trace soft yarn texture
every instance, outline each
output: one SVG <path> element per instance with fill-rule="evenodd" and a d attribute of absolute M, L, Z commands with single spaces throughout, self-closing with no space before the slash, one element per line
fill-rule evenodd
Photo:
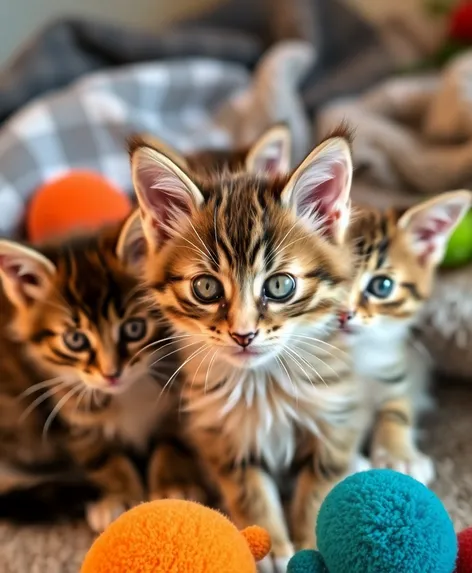
<path fill-rule="evenodd" d="M 323 503 L 318 517 L 317 528 L 318 547 L 330 573 L 390 573 L 394 571 L 405 573 L 453 573 L 457 552 L 457 541 L 452 522 L 441 502 L 434 493 L 412 478 L 389 470 L 373 470 L 351 476 L 334 488 Z"/>
<path fill-rule="evenodd" d="M 27 215 L 26 225 L 28 238 L 35 243 L 66 235 L 71 232 L 97 229 L 104 225 L 121 221 L 131 212 L 131 201 L 127 196 L 98 173 L 86 171 L 72 171 L 47 183 L 39 188 L 31 201 Z"/>
<path fill-rule="evenodd" d="M 457 534 L 459 548 L 457 561 L 456 566 L 456 573 L 472 573 L 472 527 L 470 527 Z"/>
<path fill-rule="evenodd" d="M 80 573 L 256 573 L 256 563 L 246 539 L 228 519 L 218 512 L 195 503 L 178 500 L 161 500 L 142 504 L 125 513 L 108 527 L 93 544 L 84 561 Z M 262 530 L 262 538 L 256 543 L 257 532 L 261 533 L 260 528 L 252 528 L 250 535 L 253 546 L 269 548 L 266 532 Z"/>
<path fill-rule="evenodd" d="M 269 552 L 271 547 L 271 541 L 268 532 L 262 528 L 257 526 L 251 526 L 240 532 L 246 540 L 252 554 L 256 561 L 262 560 Z"/>
<path fill-rule="evenodd" d="M 303 550 L 294 555 L 288 564 L 287 573 L 328 573 L 328 572 L 323 559 L 319 552 L 312 550 Z"/>

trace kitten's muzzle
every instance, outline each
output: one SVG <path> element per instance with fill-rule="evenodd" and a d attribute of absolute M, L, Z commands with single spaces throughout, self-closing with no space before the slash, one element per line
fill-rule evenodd
<path fill-rule="evenodd" d="M 339 326 L 342 328 L 346 327 L 350 321 L 354 318 L 355 314 L 355 312 L 351 310 L 347 310 L 339 313 L 338 318 L 339 322 Z"/>
<path fill-rule="evenodd" d="M 258 334 L 259 330 L 255 332 L 251 332 L 243 334 L 237 333 L 230 333 L 231 338 L 240 346 L 244 348 L 248 347 L 251 344 Z"/>
<path fill-rule="evenodd" d="M 119 385 L 120 384 L 120 380 L 121 372 L 116 372 L 112 374 L 103 374 L 103 377 L 109 386 L 113 386 L 114 387 Z"/>

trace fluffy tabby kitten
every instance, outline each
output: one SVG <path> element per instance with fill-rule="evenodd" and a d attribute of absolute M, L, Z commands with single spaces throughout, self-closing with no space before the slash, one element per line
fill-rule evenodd
<path fill-rule="evenodd" d="M 436 267 L 442 260 L 449 237 L 471 205 L 471 194 L 467 191 L 457 191 L 444 194 L 411 208 L 402 214 L 394 210 L 383 212 L 371 209 L 361 210 L 350 231 L 358 256 L 357 273 L 347 306 L 340 316 L 344 339 L 352 350 L 358 375 L 369 383 L 366 397 L 372 404 L 374 413 L 371 459 L 374 466 L 391 468 L 410 475 L 428 485 L 435 475 L 432 461 L 418 450 L 415 440 L 416 419 L 420 409 L 426 404 L 426 392 L 429 375 L 428 362 L 412 341 L 411 328 L 432 288 Z"/>
<path fill-rule="evenodd" d="M 352 374 L 348 359 L 337 347 L 334 339 L 326 341 L 337 324 L 339 306 L 346 296 L 352 268 L 349 246 L 344 242 L 349 220 L 352 165 L 348 141 L 343 133 L 324 140 L 295 171 L 248 169 L 237 173 L 226 170 L 201 177 L 144 141 L 134 140 L 130 147 L 132 170 L 148 247 L 147 266 L 148 285 L 179 338 L 186 378 L 184 393 L 189 419 L 189 434 L 209 474 L 219 488 L 231 517 L 241 527 L 255 522 L 270 530 L 273 545 L 271 558 L 263 566 L 268 570 L 283 570 L 293 550 L 290 533 L 297 547 L 313 547 L 316 510 L 326 493 L 347 472 L 357 447 L 361 424 L 358 398 L 359 386 Z M 292 476 L 296 482 L 290 505 L 287 527 L 279 486 Z M 249 156 L 258 158 L 257 146 Z"/>
<path fill-rule="evenodd" d="M 178 365 L 172 364 L 172 356 L 163 361 L 152 343 L 167 338 L 159 314 L 150 302 L 144 300 L 142 288 L 134 275 L 143 247 L 139 218 L 136 212 L 126 223 L 96 234 L 37 249 L 4 240 L 0 241 L 0 481 L 0 493 L 31 487 L 43 482 L 79 474 L 101 490 L 101 498 L 87 508 L 88 522 L 94 530 L 102 530 L 123 509 L 146 498 L 143 483 L 132 457 L 146 456 L 157 433 L 162 441 L 151 462 L 149 489 L 154 496 L 166 495 L 168 487 L 176 487 L 176 475 L 166 478 L 170 466 L 178 473 L 181 456 L 174 445 L 176 422 L 172 418 L 179 397 L 172 390 L 163 392 L 162 388 Z"/>

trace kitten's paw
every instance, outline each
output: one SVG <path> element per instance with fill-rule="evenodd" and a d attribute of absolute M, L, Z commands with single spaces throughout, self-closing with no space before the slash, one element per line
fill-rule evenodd
<path fill-rule="evenodd" d="M 207 503 L 207 499 L 208 495 L 204 488 L 199 468 L 195 460 L 191 454 L 182 452 L 171 446 L 161 446 L 154 452 L 149 466 L 148 483 L 151 500 L 164 499 L 179 499 Z"/>
<path fill-rule="evenodd" d="M 290 544 L 279 545 L 273 545 L 271 553 L 258 563 L 258 573 L 286 573 L 287 567 L 291 557 L 293 556 L 294 552 L 293 546 Z"/>
<path fill-rule="evenodd" d="M 113 497 L 106 497 L 96 502 L 88 504 L 86 510 L 86 517 L 89 527 L 96 533 L 100 533 L 106 529 L 110 524 L 129 508 L 121 501 Z"/>
<path fill-rule="evenodd" d="M 276 557 L 269 555 L 257 564 L 258 573 L 286 573 L 288 564 L 291 557 Z"/>
<path fill-rule="evenodd" d="M 429 486 L 435 478 L 435 473 L 434 464 L 431 458 L 417 450 L 414 450 L 406 455 L 402 456 L 394 455 L 386 449 L 380 447 L 375 449 L 373 456 L 373 465 L 377 468 L 388 468 L 412 477 L 426 486 Z"/>
<path fill-rule="evenodd" d="M 150 500 L 171 499 L 184 500 L 204 503 L 206 499 L 206 492 L 201 488 L 195 485 L 187 484 L 172 485 L 164 486 L 155 488 L 150 494 Z"/>
<path fill-rule="evenodd" d="M 365 471 L 372 469 L 372 465 L 370 461 L 368 459 L 361 455 L 357 455 L 353 461 L 350 468 L 350 472 L 353 474 L 360 472 Z"/>

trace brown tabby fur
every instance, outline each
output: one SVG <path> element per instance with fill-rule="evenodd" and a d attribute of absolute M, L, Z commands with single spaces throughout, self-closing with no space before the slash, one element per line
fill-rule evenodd
<path fill-rule="evenodd" d="M 89 509 L 89 522 L 94 529 L 102 530 L 119 511 L 146 499 L 145 491 L 148 486 L 153 497 L 165 496 L 192 479 L 181 467 L 187 467 L 187 453 L 176 445 L 178 422 L 175 418 L 178 399 L 177 384 L 164 393 L 161 388 L 176 368 L 172 358 L 149 365 L 161 356 L 151 344 L 167 336 L 159 314 L 151 303 L 145 299 L 139 282 L 115 252 L 122 224 L 93 235 L 43 247 L 38 250 L 56 267 L 44 298 L 24 300 L 24 304 L 13 305 L 0 285 L 1 324 L 0 330 L 0 493 L 70 476 L 81 476 L 100 488 L 103 497 Z M 115 342 L 113 336 L 128 317 L 139 317 L 146 322 L 146 335 L 136 342 Z M 80 328 L 92 342 L 89 349 L 74 353 L 62 341 L 63 332 Z M 123 392 L 110 393 L 102 376 L 122 372 L 132 364 L 131 383 Z M 151 463 L 151 484 L 144 483 L 132 459 L 146 458 L 157 438 L 160 444 Z M 176 469 L 172 478 L 167 470 L 156 473 L 156 466 L 164 461 Z"/>
<path fill-rule="evenodd" d="M 189 435 L 212 479 L 219 487 L 230 514 L 240 528 L 255 523 L 265 526 L 271 534 L 273 559 L 283 565 L 293 550 L 290 534 L 297 548 L 313 547 L 316 512 L 323 498 L 333 485 L 347 473 L 357 448 L 362 425 L 359 403 L 359 387 L 349 362 L 332 333 L 337 314 L 349 288 L 352 266 L 349 249 L 330 240 L 322 231 L 312 232 L 280 203 L 291 174 L 268 175 L 226 170 L 209 176 L 190 175 L 203 198 L 203 203 L 191 213 L 191 225 L 183 223 L 162 246 L 152 236 L 154 226 L 137 171 L 154 150 L 145 142 L 134 139 L 130 150 L 140 206 L 149 244 L 147 275 L 149 287 L 175 332 L 183 337 L 181 344 L 187 383 L 183 389 L 189 416 Z M 263 365 L 249 368 L 231 359 L 233 347 L 229 332 L 243 323 L 256 330 L 266 346 L 281 344 L 281 350 Z M 292 272 L 298 279 L 298 294 L 284 304 L 272 304 L 260 296 L 248 292 L 246 285 L 262 275 L 267 276 L 279 272 Z M 192 295 L 191 278 L 202 273 L 217 277 L 224 286 L 225 295 L 217 305 L 200 304 Z M 289 509 L 289 533 L 278 488 L 288 477 L 295 477 L 296 483 Z M 153 169 L 150 161 L 141 167 L 147 175 Z"/>
<path fill-rule="evenodd" d="M 356 271 L 345 313 L 341 314 L 344 341 L 350 347 L 358 374 L 367 384 L 366 400 L 374 417 L 371 456 L 374 466 L 391 468 L 409 474 L 427 485 L 434 477 L 432 461 L 418 450 L 415 438 L 418 413 L 427 405 L 427 389 L 429 378 L 429 361 L 423 350 L 415 345 L 411 332 L 425 301 L 431 294 L 437 265 L 442 258 L 447 238 L 462 218 L 470 203 L 470 193 L 461 191 L 444 194 L 432 200 L 424 202 L 405 212 L 392 209 L 383 212 L 369 208 L 360 209 L 354 218 L 350 230 L 350 239 L 355 246 L 357 258 Z M 374 288 L 375 281 L 388 281 L 393 288 L 383 294 Z M 437 238 L 446 239 L 438 243 Z"/>

